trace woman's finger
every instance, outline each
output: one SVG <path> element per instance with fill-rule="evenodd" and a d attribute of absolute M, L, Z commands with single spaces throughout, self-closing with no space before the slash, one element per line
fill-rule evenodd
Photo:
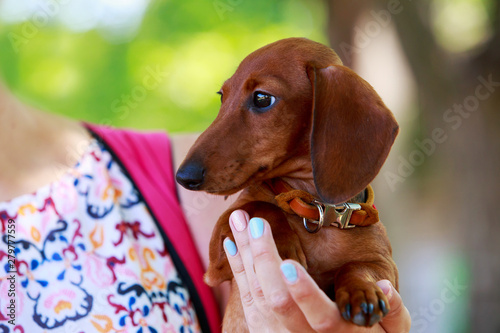
<path fill-rule="evenodd" d="M 381 325 L 387 333 L 404 333 L 409 332 L 411 324 L 411 318 L 408 309 L 405 307 L 399 294 L 388 280 L 382 280 L 377 282 L 377 284 L 382 290 L 387 297 L 389 301 L 390 308 L 390 312 L 382 319 Z"/>
<path fill-rule="evenodd" d="M 245 270 L 241 257 L 234 242 L 227 237 L 224 241 L 224 248 L 236 282 L 238 287 L 241 301 L 246 320 L 250 328 L 262 329 L 262 327 L 257 327 L 263 320 L 261 313 L 256 304 L 250 289 Z"/>
<path fill-rule="evenodd" d="M 229 219 L 231 228 L 239 254 L 244 273 L 246 276 L 247 284 L 253 300 L 257 303 L 256 305 L 263 311 L 268 311 L 268 309 L 265 305 L 265 299 L 260 285 L 254 270 L 254 264 L 250 244 L 249 236 L 247 229 L 249 217 L 247 213 L 241 210 L 236 210 L 231 214 Z"/>
<path fill-rule="evenodd" d="M 282 276 L 290 293 L 298 306 L 307 319 L 308 323 L 315 331 L 320 333 L 325 332 L 342 332 L 342 327 L 346 330 L 348 324 L 343 320 L 336 304 L 329 299 L 300 264 L 291 260 L 285 260 L 281 265 Z"/>
<path fill-rule="evenodd" d="M 252 251 L 256 276 L 260 283 L 267 304 L 269 308 L 274 314 L 290 332 L 313 332 L 308 324 L 306 319 L 290 294 L 287 287 L 282 278 L 280 267 L 282 261 L 273 238 L 271 229 L 269 223 L 261 218 L 252 218 L 249 223 L 250 245 Z"/>

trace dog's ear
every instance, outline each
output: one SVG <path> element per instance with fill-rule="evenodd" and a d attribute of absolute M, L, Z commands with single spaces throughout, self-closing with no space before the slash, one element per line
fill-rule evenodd
<path fill-rule="evenodd" d="M 368 83 L 347 67 L 340 65 L 334 65 L 320 69 L 308 65 L 307 72 L 313 89 L 313 116 L 311 138 L 311 155 L 315 185 L 321 198 L 330 203 L 341 203 L 352 197 L 364 189 L 376 176 L 387 157 L 391 147 L 399 130 L 398 125 L 394 117 L 374 90 Z"/>

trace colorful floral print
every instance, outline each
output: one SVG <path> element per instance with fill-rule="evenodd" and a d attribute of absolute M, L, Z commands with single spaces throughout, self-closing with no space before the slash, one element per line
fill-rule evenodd
<path fill-rule="evenodd" d="M 201 332 L 187 288 L 181 281 L 156 224 L 133 184 L 107 150 L 94 140 L 76 166 L 55 182 L 41 188 L 36 193 L 25 195 L 0 204 L 1 237 L 0 244 L 0 332 L 24 332 L 28 333 L 45 332 L 121 332 L 153 333 L 174 332 Z M 9 219 L 15 220 L 16 294 L 16 314 L 15 325 L 8 324 L 7 307 L 9 303 L 7 273 L 11 270 L 8 263 L 6 227 Z"/>

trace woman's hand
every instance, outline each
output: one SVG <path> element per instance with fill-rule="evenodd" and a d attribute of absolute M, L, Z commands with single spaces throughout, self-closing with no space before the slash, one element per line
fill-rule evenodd
<path fill-rule="evenodd" d="M 409 313 L 403 304 L 400 296 L 387 279 L 377 283 L 389 299 L 391 309 L 381 322 L 370 328 L 360 327 L 348 322 L 343 319 L 335 302 L 331 301 L 299 263 L 291 260 L 282 260 L 279 255 L 273 239 L 269 224 L 265 220 L 258 218 L 253 218 L 248 222 L 248 214 L 241 210 L 237 210 L 230 216 L 230 223 L 236 244 L 228 238 L 224 241 L 224 247 L 238 286 L 248 326 L 251 332 L 381 332 L 400 333 L 409 331 L 411 321 Z"/>

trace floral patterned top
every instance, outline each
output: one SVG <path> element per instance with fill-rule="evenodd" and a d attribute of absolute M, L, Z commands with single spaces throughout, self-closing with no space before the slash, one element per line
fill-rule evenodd
<path fill-rule="evenodd" d="M 201 331 L 187 287 L 183 284 L 168 252 L 160 231 L 142 198 L 133 184 L 103 145 L 94 139 L 74 168 L 64 174 L 59 180 L 41 188 L 33 194 L 24 195 L 0 204 L 1 237 L 0 244 L 0 328 L 5 332 L 62 332 L 66 333 L 79 332 L 145 332 L 197 332 Z"/>

